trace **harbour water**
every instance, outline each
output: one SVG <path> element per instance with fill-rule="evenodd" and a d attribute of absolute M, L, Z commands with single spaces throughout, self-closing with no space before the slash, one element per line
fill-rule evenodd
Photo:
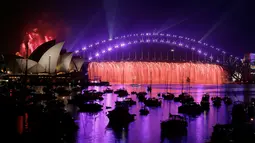
<path fill-rule="evenodd" d="M 106 115 L 108 111 L 114 109 L 115 101 L 124 99 L 122 99 L 113 94 L 106 94 L 103 101 L 100 103 L 104 105 L 104 110 L 96 114 L 82 113 L 78 113 L 75 107 L 68 105 L 67 109 L 72 113 L 76 120 L 76 122 L 79 127 L 77 134 L 76 141 L 78 143 L 161 143 L 160 130 L 160 122 L 168 118 L 169 112 L 173 114 L 178 114 L 178 106 L 182 105 L 173 101 L 162 101 L 162 106 L 159 108 L 150 108 L 150 114 L 146 116 L 139 115 L 139 111 L 143 103 L 138 102 L 135 95 L 129 96 L 138 103 L 130 108 L 130 113 L 137 115 L 135 121 L 130 124 L 128 130 L 114 131 L 107 127 L 108 121 L 109 121 Z M 223 103 L 221 107 L 217 108 L 210 104 L 210 110 L 196 117 L 187 117 L 188 125 L 188 133 L 186 137 L 182 137 L 171 140 L 165 140 L 161 142 L 168 143 L 168 142 L 175 143 L 203 143 L 209 140 L 213 130 L 213 126 L 218 123 L 221 124 L 229 123 L 231 120 L 231 112 L 232 106 L 227 106 Z M 239 101 L 248 100 L 253 97 L 255 97 L 255 85 L 244 85 L 233 84 L 229 85 L 191 85 L 189 91 L 186 85 L 184 91 L 190 92 L 196 102 L 200 102 L 203 94 L 204 93 L 208 92 L 211 97 L 219 95 L 219 96 L 223 96 L 227 93 L 231 97 L 233 101 Z M 174 85 L 170 86 L 162 85 L 152 85 L 152 94 L 147 96 L 157 97 L 157 93 L 161 92 L 166 92 L 167 89 L 177 95 L 181 93 L 183 85 Z M 129 85 L 125 85 L 125 87 L 129 92 L 134 91 L 145 91 L 147 86 L 143 85 L 139 87 L 133 87 Z M 102 92 L 106 87 L 89 87 L 89 89 L 95 89 Z M 122 88 L 122 85 L 113 85 L 112 88 L 117 89 Z M 105 106 L 111 106 L 113 109 L 106 109 Z"/>

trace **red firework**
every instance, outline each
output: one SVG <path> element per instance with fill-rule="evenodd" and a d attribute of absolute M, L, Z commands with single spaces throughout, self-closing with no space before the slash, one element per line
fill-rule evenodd
<path fill-rule="evenodd" d="M 25 42 L 29 43 L 28 44 L 28 56 L 39 46 L 44 43 L 54 39 L 58 37 L 57 34 L 62 36 L 65 35 L 66 35 L 67 29 L 62 22 L 58 20 L 56 23 L 55 20 L 52 16 L 51 14 L 43 14 L 41 19 L 37 21 L 36 22 L 35 24 L 31 25 L 29 25 L 25 28 L 26 30 L 23 42 L 22 42 L 20 47 L 20 51 L 15 54 L 24 57 L 26 56 L 26 49 Z M 49 23 L 45 21 L 50 21 L 55 23 Z M 48 17 L 51 16 L 51 18 Z"/>
<path fill-rule="evenodd" d="M 27 39 L 28 45 L 28 56 L 39 46 L 42 44 L 51 40 L 53 40 L 53 38 L 56 38 L 50 35 L 41 35 L 43 34 L 38 31 L 38 28 L 34 28 L 33 30 L 26 33 L 26 36 L 28 40 Z M 21 43 L 21 46 L 19 54 L 24 57 L 26 56 L 26 52 L 25 39 L 24 42 Z"/>

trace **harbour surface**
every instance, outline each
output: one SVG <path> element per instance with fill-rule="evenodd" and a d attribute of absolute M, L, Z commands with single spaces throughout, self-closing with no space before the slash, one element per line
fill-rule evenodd
<path fill-rule="evenodd" d="M 150 114 L 146 116 L 139 115 L 139 110 L 144 105 L 136 100 L 136 95 L 129 96 L 138 103 L 130 108 L 130 113 L 137 115 L 135 121 L 130 124 L 128 130 L 114 131 L 107 127 L 108 121 L 109 121 L 106 115 L 108 111 L 114 109 L 115 101 L 121 101 L 122 99 L 113 94 L 106 94 L 103 101 L 99 102 L 104 106 L 104 110 L 96 114 L 82 113 L 77 112 L 77 109 L 71 105 L 67 105 L 67 110 L 69 110 L 75 118 L 79 129 L 77 133 L 76 142 L 79 143 L 161 143 L 160 130 L 160 122 L 168 118 L 169 113 L 178 114 L 178 107 L 182 104 L 172 101 L 162 101 L 162 106 L 159 108 L 149 108 Z M 203 93 L 209 93 L 211 97 L 216 96 L 224 96 L 227 94 L 235 101 L 241 101 L 248 100 L 253 97 L 255 97 L 255 85 L 248 85 L 230 84 L 228 85 L 183 85 L 173 85 L 169 86 L 163 85 L 152 85 L 152 94 L 146 96 L 157 97 L 158 93 L 166 92 L 166 91 L 174 93 L 178 95 L 183 91 L 190 92 L 196 102 L 200 102 Z M 210 104 L 210 110 L 196 117 L 191 117 L 187 116 L 188 126 L 188 133 L 186 137 L 182 137 L 169 140 L 166 139 L 161 142 L 186 143 L 203 143 L 209 140 L 215 124 L 225 124 L 231 122 L 231 112 L 232 106 L 227 106 L 223 103 L 221 107 L 217 108 Z M 124 88 L 130 92 L 133 91 L 146 91 L 147 85 L 142 85 L 137 87 L 133 87 L 129 85 L 125 85 Z M 89 87 L 89 89 L 94 89 L 102 92 L 106 87 Z M 123 87 L 123 85 L 113 85 L 112 89 L 118 89 Z M 112 109 L 105 109 L 106 105 L 112 107 Z"/>

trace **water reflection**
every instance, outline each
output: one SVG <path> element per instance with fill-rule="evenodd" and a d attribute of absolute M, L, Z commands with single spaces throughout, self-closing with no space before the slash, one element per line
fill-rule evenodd
<path fill-rule="evenodd" d="M 107 94 L 103 97 L 106 99 L 101 102 L 104 107 L 103 111 L 96 114 L 78 113 L 76 118 L 79 126 L 79 130 L 77 134 L 77 142 L 80 143 L 127 143 L 157 143 L 161 142 L 160 135 L 160 121 L 167 119 L 170 111 L 173 115 L 178 113 L 178 107 L 182 104 L 171 101 L 163 101 L 161 108 L 150 108 L 150 114 L 147 116 L 139 116 L 139 110 L 143 105 L 143 103 L 138 103 L 130 108 L 130 114 L 136 114 L 136 120 L 130 124 L 128 130 L 114 131 L 111 129 L 107 128 L 108 121 L 109 121 L 106 115 L 108 111 L 105 107 L 110 106 L 113 110 L 116 100 L 122 100 L 115 95 Z M 168 142 L 179 143 L 203 143 L 209 139 L 213 130 L 213 126 L 217 123 L 223 123 L 221 124 L 229 123 L 231 119 L 231 113 L 232 106 L 227 106 L 226 107 L 224 103 L 220 108 L 214 108 L 211 103 L 210 110 L 207 112 L 205 112 L 195 118 L 187 117 L 188 123 L 188 136 L 171 140 L 163 140 L 164 143 Z M 220 96 L 224 96 L 226 91 L 237 91 L 236 94 L 229 92 L 229 94 L 234 101 L 239 100 L 243 100 L 244 98 L 243 94 L 247 93 L 248 89 L 244 88 L 243 85 L 228 85 L 226 89 L 226 85 L 219 86 L 219 88 L 215 85 L 208 85 L 204 86 L 200 85 L 193 85 L 190 91 L 196 102 L 200 101 L 203 93 L 209 92 L 211 96 L 216 96 L 218 90 Z M 152 92 L 151 96 L 157 97 L 157 93 L 166 91 L 166 85 L 152 85 Z M 129 92 L 134 91 L 146 91 L 146 85 L 136 88 L 126 85 L 124 86 Z M 181 91 L 181 85 L 172 85 L 171 91 L 178 95 Z M 255 87 L 254 85 L 249 88 L 247 96 L 249 99 L 254 95 L 255 91 Z M 96 89 L 102 91 L 107 87 L 89 87 L 89 89 Z M 117 89 L 122 87 L 122 85 L 115 85 L 111 88 Z M 132 95 L 131 98 L 137 101 L 136 96 Z M 75 111 L 73 106 L 71 111 Z M 184 88 L 185 91 L 188 88 Z"/>

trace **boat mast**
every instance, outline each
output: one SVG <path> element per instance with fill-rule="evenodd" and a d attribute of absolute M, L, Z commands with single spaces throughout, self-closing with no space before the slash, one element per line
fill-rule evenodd
<path fill-rule="evenodd" d="M 167 88 L 166 89 L 166 94 L 168 91 L 168 73 L 169 69 L 167 67 L 167 73 L 166 84 Z"/>
<path fill-rule="evenodd" d="M 191 86 L 190 85 L 191 81 L 190 76 L 191 78 L 191 62 L 190 62 L 189 75 L 188 79 L 189 81 L 188 85 L 189 83 L 189 90 L 188 88 L 189 92 L 189 96 L 190 94 L 190 90 Z"/>
<path fill-rule="evenodd" d="M 171 90 L 172 80 L 172 73 L 171 71 L 171 75 L 170 86 L 170 92 L 171 94 Z M 172 63 L 171 65 L 171 70 L 172 68 Z"/>
<path fill-rule="evenodd" d="M 182 72 L 182 93 L 184 93 L 184 78 L 183 80 L 184 76 L 184 72 Z"/>
<path fill-rule="evenodd" d="M 122 80 L 123 78 L 122 85 L 123 83 L 123 88 L 124 90 L 124 61 L 123 64 L 123 75 L 122 73 L 123 77 Z"/>
<path fill-rule="evenodd" d="M 150 87 L 152 90 L 152 71 L 150 71 L 150 76 L 151 80 Z M 150 90 L 150 98 L 152 93 Z"/>
<path fill-rule="evenodd" d="M 217 81 L 217 96 L 219 96 L 219 90 L 218 87 L 219 89 L 218 84 L 218 71 L 216 75 Z"/>

